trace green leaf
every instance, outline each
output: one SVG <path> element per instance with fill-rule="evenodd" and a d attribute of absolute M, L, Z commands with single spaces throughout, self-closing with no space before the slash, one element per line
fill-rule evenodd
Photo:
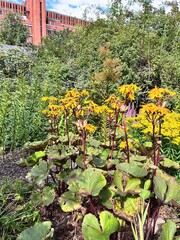
<path fill-rule="evenodd" d="M 75 181 L 70 183 L 69 188 L 70 191 L 75 192 L 83 196 L 93 195 L 91 196 L 98 196 L 98 195 L 101 190 L 106 184 L 106 180 L 102 173 L 96 169 L 90 168 L 88 169 L 87 169 L 80 175 L 79 175 Z"/>
<path fill-rule="evenodd" d="M 54 189 L 53 189 L 48 186 L 47 186 L 43 188 L 43 192 L 42 201 L 45 206 L 48 206 L 54 201 L 55 197 L 55 193 Z"/>
<path fill-rule="evenodd" d="M 140 195 L 140 197 L 144 200 L 148 199 L 149 197 L 150 199 L 151 193 L 152 192 L 146 189 L 142 189 Z"/>
<path fill-rule="evenodd" d="M 76 194 L 69 191 L 64 193 L 63 193 L 60 198 L 59 200 L 61 208 L 64 212 L 71 212 L 80 208 L 81 206 L 81 197 L 77 195 Z"/>
<path fill-rule="evenodd" d="M 87 152 L 86 150 L 87 155 L 94 156 L 98 156 L 101 151 L 100 149 L 93 147 L 87 147 Z"/>
<path fill-rule="evenodd" d="M 84 164 L 83 160 L 84 158 L 83 154 L 80 154 L 76 159 L 76 161 L 77 165 L 83 169 L 84 169 Z M 87 167 L 91 164 L 87 164 L 92 161 L 92 157 L 91 156 L 87 156 L 86 159 L 85 164 L 86 162 Z"/>
<path fill-rule="evenodd" d="M 146 156 L 132 155 L 130 158 L 130 162 L 132 163 L 134 161 L 139 162 L 143 162 L 147 160 L 147 156 Z"/>
<path fill-rule="evenodd" d="M 46 161 L 40 161 L 38 165 L 35 165 L 27 175 L 27 178 L 31 180 L 32 179 L 39 185 L 41 185 L 46 178 L 47 178 L 48 174 L 48 165 Z"/>
<path fill-rule="evenodd" d="M 88 139 L 87 137 L 87 143 L 88 143 L 93 147 L 98 148 L 99 147 L 101 142 L 93 138 L 89 137 Z"/>
<path fill-rule="evenodd" d="M 180 169 L 180 167 L 179 163 L 176 162 L 167 158 L 164 158 L 161 162 L 160 160 L 160 165 L 166 168 L 179 169 Z"/>
<path fill-rule="evenodd" d="M 118 170 L 116 170 L 114 174 L 114 180 L 113 182 L 115 185 L 120 191 L 118 192 L 121 196 L 125 196 L 129 193 L 133 194 L 137 193 L 136 194 L 141 192 L 140 186 L 141 182 L 140 179 L 131 177 L 129 177 Z"/>
<path fill-rule="evenodd" d="M 145 142 L 143 145 L 143 146 L 148 148 L 152 148 L 152 142 Z"/>
<path fill-rule="evenodd" d="M 165 195 L 167 190 L 167 184 L 165 180 L 160 176 L 155 176 L 154 179 L 154 191 L 156 196 L 162 201 L 166 200 L 165 199 Z"/>
<path fill-rule="evenodd" d="M 45 240 L 47 235 L 51 228 L 51 222 L 49 221 L 45 221 L 47 222 L 40 223 L 31 228 L 29 228 L 23 231 L 17 239 L 18 240 Z"/>
<path fill-rule="evenodd" d="M 170 204 L 177 207 L 180 207 L 180 193 L 179 195 L 180 189 L 180 184 L 173 178 L 175 177 L 167 176 L 168 175 L 161 173 L 163 172 L 158 172 L 162 175 L 158 176 L 160 175 L 155 176 L 154 181 L 154 191 L 157 197 L 166 204 Z"/>
<path fill-rule="evenodd" d="M 82 225 L 82 231 L 85 238 L 85 240 L 94 240 L 98 239 L 105 240 L 109 240 L 110 235 L 118 230 L 118 225 L 119 225 L 117 220 L 113 215 L 113 214 L 107 211 L 104 211 L 100 213 L 100 225 L 99 224 L 97 219 L 94 215 L 90 214 L 85 215 Z M 100 226 L 101 225 L 101 228 Z"/>
<path fill-rule="evenodd" d="M 98 220 L 94 215 L 90 214 L 86 214 L 83 220 L 82 227 L 82 232 L 85 239 L 86 240 L 90 240 L 101 239 L 102 235 L 100 226 L 99 225 Z"/>
<path fill-rule="evenodd" d="M 30 142 L 24 143 L 26 144 L 22 147 L 25 149 L 30 150 L 40 151 L 41 150 L 43 151 L 46 147 L 48 145 L 49 139 L 42 141 Z"/>
<path fill-rule="evenodd" d="M 144 189 L 148 190 L 148 188 L 149 190 L 152 184 L 152 180 L 149 179 L 145 181 L 144 185 Z"/>
<path fill-rule="evenodd" d="M 102 229 L 104 233 L 104 234 L 109 235 L 115 232 L 116 232 L 116 231 L 118 228 L 118 223 L 117 219 L 113 216 L 113 214 L 107 211 L 104 211 L 100 213 L 100 223 L 102 227 Z"/>
<path fill-rule="evenodd" d="M 123 176 L 122 172 L 121 172 L 117 170 L 116 170 L 114 174 L 114 180 L 113 181 L 116 186 L 117 186 L 120 191 L 123 191 Z"/>
<path fill-rule="evenodd" d="M 167 183 L 168 187 L 168 192 L 167 190 L 165 202 L 167 204 L 169 203 L 174 206 L 179 207 L 180 207 L 180 183 L 175 181 L 175 180 L 172 176 Z"/>
<path fill-rule="evenodd" d="M 140 193 L 141 189 L 140 191 L 140 186 L 141 182 L 140 179 L 136 178 L 133 178 L 131 177 L 127 179 L 126 188 L 125 186 L 125 191 L 129 192 L 130 193 Z"/>
<path fill-rule="evenodd" d="M 76 155 L 78 151 L 77 148 L 73 147 L 74 146 L 69 146 L 58 144 L 59 145 L 55 145 L 50 148 L 49 147 L 48 153 L 48 157 L 55 160 L 59 160 L 61 161 L 66 159 L 73 155 Z"/>
<path fill-rule="evenodd" d="M 121 163 L 116 165 L 117 169 L 121 170 L 135 177 L 143 177 L 147 175 L 148 173 L 144 165 L 140 163 L 136 163 L 132 162 L 133 163 L 128 164 L 130 163 Z"/>
<path fill-rule="evenodd" d="M 105 166 L 106 166 L 106 160 L 103 159 L 99 157 L 93 157 L 93 161 L 96 166 L 96 167 L 101 168 Z"/>
<path fill-rule="evenodd" d="M 31 196 L 31 200 L 34 205 L 38 205 L 42 203 L 41 194 L 40 190 L 37 190 L 37 192 L 33 192 Z"/>
<path fill-rule="evenodd" d="M 105 186 L 101 191 L 99 195 L 101 199 L 102 204 L 105 206 L 107 207 L 105 208 L 112 209 L 112 198 L 114 194 L 113 190 L 112 192 L 109 186 Z"/>
<path fill-rule="evenodd" d="M 162 233 L 159 239 L 160 240 L 173 240 L 174 238 L 174 236 L 176 232 L 176 225 L 173 221 L 169 220 L 162 226 Z"/>
<path fill-rule="evenodd" d="M 123 198 L 123 206 L 121 203 L 120 199 L 118 200 L 117 198 L 114 202 L 113 200 L 113 210 L 116 214 L 118 216 L 121 218 L 126 220 L 132 222 L 134 217 L 136 216 L 139 211 L 140 213 L 142 199 L 139 197 L 133 197 L 125 196 L 127 197 Z"/>
<path fill-rule="evenodd" d="M 26 163 L 27 161 L 27 165 L 31 167 L 35 165 L 38 161 L 40 159 L 44 157 L 46 156 L 44 155 L 46 155 L 44 151 L 39 151 L 37 152 L 36 152 L 27 158 Z"/>

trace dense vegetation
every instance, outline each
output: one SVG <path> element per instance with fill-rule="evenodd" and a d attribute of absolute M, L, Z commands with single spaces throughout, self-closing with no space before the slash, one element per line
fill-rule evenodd
<path fill-rule="evenodd" d="M 44 39 L 42 45 L 38 47 L 12 50 L 1 52 L 0 69 L 0 150 L 3 159 L 6 159 L 6 153 L 12 151 L 14 158 L 18 147 L 33 154 L 26 159 L 21 159 L 21 164 L 31 168 L 27 178 L 35 184 L 24 186 L 24 193 L 20 182 L 10 189 L 8 181 L 3 184 L 0 193 L 0 224 L 6 219 L 6 227 L 0 225 L 0 233 L 3 239 L 15 239 L 19 233 L 27 227 L 32 226 L 40 221 L 40 214 L 39 209 L 49 211 L 60 203 L 59 211 L 72 212 L 73 223 L 76 229 L 82 228 L 82 232 L 85 239 L 118 239 L 119 235 L 127 225 L 131 226 L 134 239 L 146 240 L 155 238 L 154 230 L 160 208 L 164 205 L 172 206 L 177 209 L 180 205 L 179 193 L 180 119 L 180 100 L 179 96 L 180 76 L 180 11 L 176 2 L 167 3 L 170 7 L 168 14 L 163 7 L 158 9 L 153 8 L 150 1 L 138 1 L 142 6 L 142 11 L 134 12 L 122 6 L 121 1 L 113 1 L 109 9 L 106 19 L 99 19 L 86 28 L 79 27 L 74 33 L 67 30 L 53 34 Z M 22 233 L 19 239 L 29 239 L 33 240 L 32 235 L 41 232 L 39 239 L 44 239 L 51 227 L 51 223 L 47 221 L 38 225 L 32 229 Z M 162 232 L 161 240 L 172 240 L 177 229 L 175 222 L 167 221 Z M 23 211 L 28 213 L 28 219 L 23 215 Z M 55 213 L 51 210 L 51 218 Z M 49 238 L 54 234 L 50 231 Z M 20 218 L 22 223 L 17 225 Z M 24 204 L 24 209 L 19 207 Z"/>
<path fill-rule="evenodd" d="M 26 45 L 26 41 L 29 36 L 29 30 L 27 26 L 22 23 L 21 19 L 22 19 L 21 15 L 18 14 L 10 11 L 6 14 L 4 19 L 1 23 L 0 38 L 3 43 L 11 45 Z"/>

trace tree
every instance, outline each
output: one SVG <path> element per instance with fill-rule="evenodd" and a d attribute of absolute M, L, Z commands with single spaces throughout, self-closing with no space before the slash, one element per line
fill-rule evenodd
<path fill-rule="evenodd" d="M 24 25 L 21 19 L 21 15 L 20 15 L 16 13 L 10 12 L 8 13 L 7 13 L 3 21 L 2 20 L 1 31 L 1 36 L 2 40 L 5 44 L 14 45 L 21 45 L 27 42 L 26 41 L 26 40 L 29 35 L 29 31 L 27 26 Z"/>

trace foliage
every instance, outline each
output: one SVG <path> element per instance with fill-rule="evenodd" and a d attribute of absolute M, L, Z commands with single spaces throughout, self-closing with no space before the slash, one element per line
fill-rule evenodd
<path fill-rule="evenodd" d="M 174 222 L 170 220 L 168 220 L 163 226 L 162 234 L 159 239 L 160 240 L 167 240 L 165 239 L 171 240 L 171 239 L 173 240 L 176 230 L 176 226 Z"/>
<path fill-rule="evenodd" d="M 1 36 L 2 40 L 5 44 L 14 45 L 21 45 L 25 44 L 27 39 L 29 35 L 29 31 L 27 26 L 25 26 L 22 22 L 22 17 L 16 13 L 12 12 L 8 12 L 5 16 L 5 17 L 1 24 Z"/>
<path fill-rule="evenodd" d="M 102 106 L 95 103 L 90 99 L 88 91 L 84 90 L 78 91 L 77 89 L 66 91 L 64 98 L 50 97 L 43 97 L 42 101 L 47 103 L 47 108 L 43 111 L 49 122 L 50 126 L 49 131 L 52 136 L 45 140 L 46 144 L 44 145 L 40 142 L 34 143 L 33 147 L 41 146 L 41 151 L 37 152 L 27 159 L 26 164 L 32 167 L 27 176 L 28 180 L 32 180 L 38 188 L 31 198 L 37 204 L 47 206 L 51 204 L 55 199 L 56 193 L 59 197 L 59 202 L 61 209 L 65 212 L 77 212 L 80 216 L 77 220 L 82 218 L 82 231 L 85 239 L 100 238 L 105 239 L 109 239 L 111 234 L 116 234 L 121 228 L 122 222 L 130 222 L 135 236 L 138 236 L 138 231 L 142 239 L 152 239 L 154 236 L 154 229 L 158 216 L 159 208 L 165 204 L 180 208 L 179 189 L 180 185 L 173 177 L 164 172 L 167 169 L 179 169 L 179 164 L 161 155 L 161 140 L 165 137 L 161 132 L 164 120 L 170 111 L 166 106 L 168 101 L 175 95 L 175 92 L 156 87 L 149 92 L 149 100 L 154 102 L 142 106 L 140 112 L 149 124 L 150 132 L 146 133 L 142 130 L 138 134 L 146 135 L 150 142 L 146 142 L 143 147 L 151 147 L 153 152 L 143 155 L 139 147 L 132 134 L 133 124 L 128 125 L 128 104 L 135 100 L 136 95 L 140 88 L 133 84 L 120 86 L 117 91 L 119 95 L 111 95 Z M 106 113 L 107 121 L 107 141 L 105 142 L 101 134 L 101 117 Z M 63 132 L 60 128 L 59 121 L 63 115 L 64 127 Z M 132 225 L 136 223 L 136 218 L 139 218 L 139 230 Z M 148 201 L 149 203 L 144 212 L 142 205 Z M 138 125 L 139 115 L 133 119 Z M 99 215 L 101 228 L 96 217 Z M 107 224 L 109 220 L 113 224 Z"/>
<path fill-rule="evenodd" d="M 164 87 L 168 86 L 173 89 L 178 89 L 180 72 L 179 71 L 179 46 L 178 42 L 179 36 L 179 10 L 177 5 L 175 12 L 173 9 L 168 13 L 162 8 L 157 9 L 152 7 L 150 2 L 150 6 L 151 11 L 144 11 L 134 12 L 129 9 L 128 6 L 124 7 L 121 1 L 115 1 L 110 7 L 107 20 L 99 19 L 86 28 L 78 28 L 74 33 L 64 32 L 58 33 L 45 39 L 44 44 L 39 51 L 40 56 L 47 56 L 50 54 L 59 59 L 59 62 L 62 62 L 74 70 L 73 73 L 74 82 L 78 84 L 74 87 L 84 87 L 93 77 L 97 73 L 102 72 L 102 60 L 98 53 L 99 46 L 103 46 L 106 42 L 110 43 L 111 59 L 120 59 L 122 68 L 121 75 L 120 84 L 129 84 L 133 82 L 142 87 L 143 93 L 139 94 L 144 101 L 145 97 L 143 94 L 156 85 Z M 113 7 L 115 3 L 116 8 Z"/>
<path fill-rule="evenodd" d="M 43 240 L 47 239 L 47 235 L 51 236 L 51 233 L 49 233 L 51 226 L 51 222 L 47 221 L 45 222 L 43 222 L 38 224 L 31 228 L 29 228 L 23 231 L 17 239 L 18 240 L 37 240 L 35 239 Z"/>
<path fill-rule="evenodd" d="M 17 235 L 27 227 L 29 227 L 36 222 L 40 221 L 40 216 L 38 211 L 36 207 L 32 204 L 30 200 L 30 196 L 34 188 L 32 185 L 25 183 L 21 180 L 17 180 L 13 182 L 9 180 L 4 180 L 2 185 L 0 187 L 0 231 L 1 239 L 16 239 Z"/>
<path fill-rule="evenodd" d="M 97 219 L 94 215 L 90 214 L 87 214 L 84 218 L 82 225 L 82 230 L 84 237 L 85 235 L 85 240 L 97 239 L 108 240 L 110 235 L 116 231 L 117 231 L 118 227 L 118 222 L 116 218 L 111 213 L 107 211 L 104 211 L 100 213 L 100 221 L 101 227 L 100 227 Z"/>
<path fill-rule="evenodd" d="M 172 3 L 169 14 L 162 8 L 157 9 L 152 7 L 151 1 L 133 1 L 142 4 L 142 11 L 134 12 L 117 0 L 112 2 L 106 19 L 99 19 L 86 28 L 78 27 L 74 33 L 66 30 L 47 37 L 42 45 L 28 52 L 12 51 L 1 53 L 0 70 L 0 151 L 12 150 L 24 144 L 24 151 L 29 151 L 33 154 L 26 159 L 21 159 L 21 164 L 29 166 L 30 170 L 27 176 L 28 180 L 33 182 L 36 187 L 28 204 L 33 204 L 40 207 L 49 207 L 58 199 L 61 209 L 66 212 L 74 213 L 76 224 L 82 225 L 84 238 L 90 239 L 89 231 L 105 239 L 116 238 L 118 233 L 126 223 L 131 223 L 134 227 L 139 220 L 139 230 L 134 229 L 136 235 L 140 234 L 145 236 L 146 240 L 154 238 L 154 229 L 160 207 L 165 204 L 175 207 L 179 207 L 179 183 L 168 173 L 179 177 L 179 97 L 172 89 L 178 93 L 180 74 L 179 37 L 179 12 L 178 5 Z M 148 202 L 149 205 L 145 223 L 141 205 Z M 112 229 L 108 229 L 104 224 L 107 215 L 109 220 L 113 222 Z M 96 232 L 89 223 L 92 218 L 95 222 Z M 163 237 L 170 232 L 163 227 Z M 35 225 L 31 218 L 26 226 Z M 17 226 L 17 233 L 25 229 Z M 13 219 L 14 225 L 18 222 Z M 16 198 L 13 204 L 17 204 Z"/>

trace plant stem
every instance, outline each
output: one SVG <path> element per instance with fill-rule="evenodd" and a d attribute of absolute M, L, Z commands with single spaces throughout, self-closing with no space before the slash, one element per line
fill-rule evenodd
<path fill-rule="evenodd" d="M 157 166 L 160 160 L 160 156 L 161 144 L 160 140 L 161 132 L 161 123 L 160 121 L 159 127 L 159 131 L 158 136 L 159 134 L 159 141 L 157 143 L 158 147 L 157 156 L 156 162 L 157 160 L 156 164 L 157 162 Z"/>
<path fill-rule="evenodd" d="M 111 142 L 112 151 L 111 156 L 113 156 L 114 147 L 115 143 L 114 145 L 116 137 L 116 133 L 117 125 L 119 116 L 119 112 L 120 111 L 116 112 L 116 116 L 114 130 L 112 137 L 112 144 Z"/>
<path fill-rule="evenodd" d="M 86 162 L 86 134 L 85 130 L 82 130 L 82 139 L 83 153 L 83 161 L 84 169 L 87 169 Z"/>
<path fill-rule="evenodd" d="M 155 123 L 153 119 L 152 125 L 153 127 L 152 132 L 153 130 L 152 134 L 153 148 L 153 159 L 154 165 L 158 165 L 156 163 L 156 145 L 155 132 Z"/>
<path fill-rule="evenodd" d="M 67 137 L 68 141 L 69 146 L 70 144 L 69 131 L 68 119 L 68 115 L 66 111 L 65 114 L 65 118 L 66 132 Z"/>
<path fill-rule="evenodd" d="M 125 137 L 126 145 L 126 153 L 128 164 L 130 161 L 129 146 L 128 140 L 127 129 L 125 118 L 125 114 L 123 112 L 122 117 L 122 121 L 124 128 Z"/>

